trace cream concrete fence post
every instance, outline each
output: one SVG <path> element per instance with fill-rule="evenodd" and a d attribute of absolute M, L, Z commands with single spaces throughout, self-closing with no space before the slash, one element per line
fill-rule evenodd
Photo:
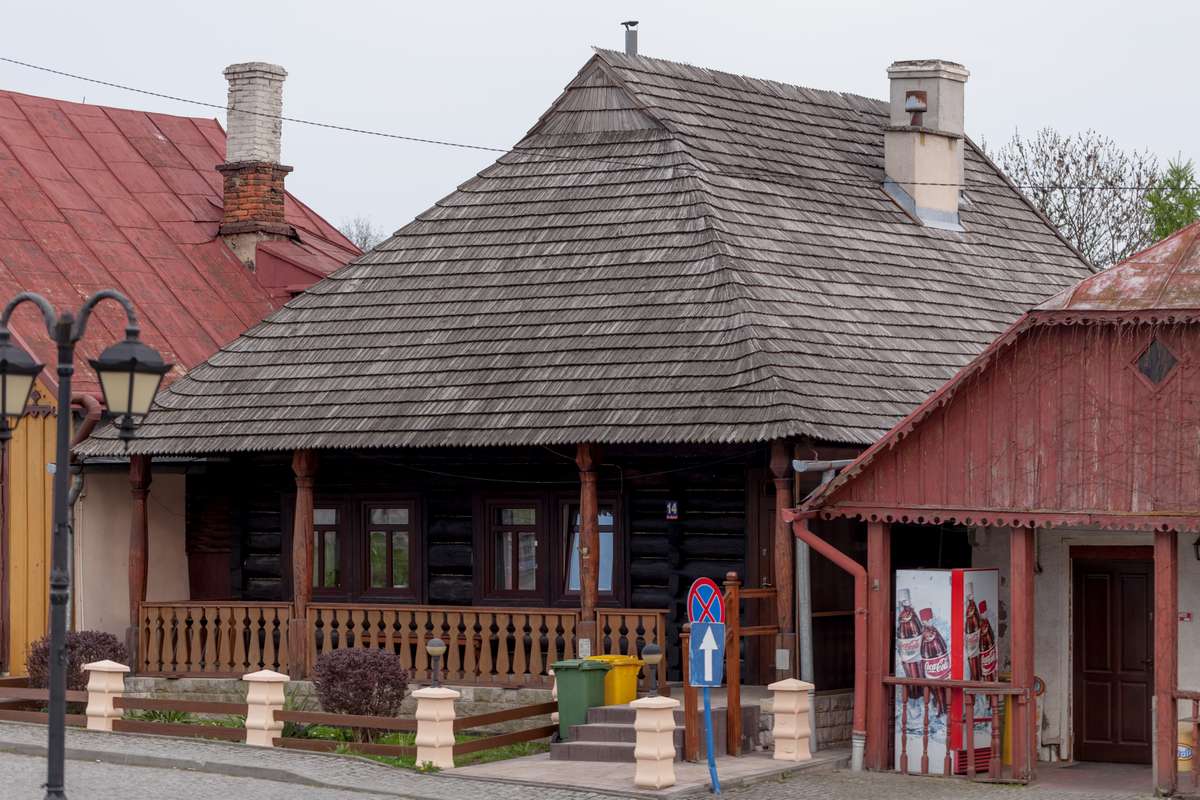
<path fill-rule="evenodd" d="M 109 660 L 102 660 L 83 665 L 82 669 L 88 673 L 86 714 L 87 720 L 86 726 L 88 730 L 112 732 L 114 719 L 120 719 L 124 712 L 114 707 L 114 699 L 122 696 L 124 689 L 124 675 L 131 671 L 128 666 Z"/>
<path fill-rule="evenodd" d="M 552 679 L 552 701 L 557 703 L 558 699 L 558 687 L 557 678 L 552 667 L 548 669 L 548 674 Z M 551 713 L 551 722 L 557 725 L 559 722 L 559 711 L 555 711 Z"/>
<path fill-rule="evenodd" d="M 241 680 L 249 684 L 247 688 L 247 712 L 245 724 L 246 734 L 245 744 L 263 747 L 273 747 L 273 740 L 282 732 L 283 722 L 275 719 L 273 712 L 283 710 L 285 703 L 285 685 L 289 680 L 289 676 L 270 670 L 266 669 L 244 675 Z"/>
<path fill-rule="evenodd" d="M 453 726 L 455 715 L 454 703 L 462 695 L 458 691 L 442 687 L 427 687 L 413 691 L 413 697 L 417 699 L 415 715 L 417 726 L 415 741 L 417 749 L 416 761 L 418 768 L 427 762 L 441 769 L 450 769 L 454 768 L 453 749 L 455 741 Z"/>
<path fill-rule="evenodd" d="M 636 712 L 634 725 L 636 732 L 635 758 L 636 764 L 634 781 L 636 786 L 643 788 L 660 789 L 672 786 L 676 781 L 674 766 L 676 753 L 674 740 L 675 722 L 674 712 L 680 705 L 678 700 L 661 696 L 653 696 L 633 701 L 630 705 Z"/>
<path fill-rule="evenodd" d="M 812 725 L 810 693 L 814 688 L 813 684 L 791 678 L 770 684 L 767 688 L 773 692 L 773 703 L 774 725 L 773 729 L 774 749 L 774 760 L 805 761 L 812 758 L 810 747 Z"/>

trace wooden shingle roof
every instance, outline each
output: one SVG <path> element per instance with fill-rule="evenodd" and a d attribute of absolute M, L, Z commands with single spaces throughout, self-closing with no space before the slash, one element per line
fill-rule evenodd
<path fill-rule="evenodd" d="M 278 449 L 567 444 L 577 442 L 751 442 L 801 434 L 828 442 L 871 443 L 980 351 L 1022 311 L 1091 273 L 1089 268 L 973 145 L 968 145 L 961 233 L 923 227 L 909 218 L 881 189 L 886 102 L 743 77 L 644 57 L 599 50 L 520 143 L 381 245 L 296 298 L 165 391 L 128 452 L 186 454 Z M 120 454 L 123 447 L 105 430 L 83 447 L 85 454 Z"/>

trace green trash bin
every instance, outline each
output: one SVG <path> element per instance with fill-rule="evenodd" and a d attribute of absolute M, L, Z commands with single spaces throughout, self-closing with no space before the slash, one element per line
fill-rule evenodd
<path fill-rule="evenodd" d="M 603 661 L 569 659 L 556 662 L 552 665 L 557 683 L 560 740 L 568 740 L 571 726 L 586 724 L 588 708 L 603 706 L 605 702 L 605 676 L 611 666 Z"/>

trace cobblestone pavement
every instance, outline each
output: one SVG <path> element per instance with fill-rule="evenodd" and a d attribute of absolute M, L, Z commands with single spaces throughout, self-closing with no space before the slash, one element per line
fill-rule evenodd
<path fill-rule="evenodd" d="M 619 794 L 620 786 L 605 794 L 553 787 L 463 779 L 447 775 L 423 775 L 350 758 L 292 751 L 264 750 L 218 742 L 68 730 L 67 795 L 92 800 L 140 800 L 146 798 L 186 797 L 190 800 L 311 800 L 379 800 L 399 797 L 414 800 L 462 800 L 469 797 L 490 800 L 598 800 Z M 748 800 L 1033 800 L 1143 800 L 1153 795 L 1107 788 L 1068 789 L 1060 785 L 1021 788 L 933 778 L 839 771 L 800 773 L 789 779 L 766 782 L 725 792 L 727 797 Z M 0 723 L 0 798 L 40 798 L 45 768 L 44 757 L 38 754 L 45 743 L 45 727 Z"/>

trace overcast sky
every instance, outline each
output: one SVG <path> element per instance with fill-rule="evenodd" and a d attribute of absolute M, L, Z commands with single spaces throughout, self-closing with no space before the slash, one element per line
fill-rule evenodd
<path fill-rule="evenodd" d="M 1025 133 L 1049 125 L 1067 133 L 1094 127 L 1129 149 L 1148 148 L 1161 158 L 1200 156 L 1195 62 L 1200 4 L 1194 0 L 1123 2 L 1107 0 L 976 0 L 972 2 L 872 0 L 766 2 L 755 0 L 663 0 L 655 2 L 361 2 L 357 0 L 86 2 L 5 3 L 0 55 L 156 91 L 225 104 L 224 65 L 254 59 L 282 64 L 289 72 L 284 94 L 285 115 L 364 128 L 490 146 L 509 146 L 519 139 L 588 59 L 592 46 L 623 47 L 622 19 L 639 19 L 642 53 L 747 75 L 877 97 L 887 96 L 886 66 L 895 59 L 938 57 L 963 62 L 972 72 L 967 88 L 967 131 L 998 146 L 1018 127 Z M 336 225 L 360 214 L 390 233 L 493 160 L 494 154 L 380 139 L 286 123 L 282 161 L 294 167 L 287 186 Z M 0 87 L 36 95 L 225 120 L 213 110 L 130 93 L 0 63 Z"/>

